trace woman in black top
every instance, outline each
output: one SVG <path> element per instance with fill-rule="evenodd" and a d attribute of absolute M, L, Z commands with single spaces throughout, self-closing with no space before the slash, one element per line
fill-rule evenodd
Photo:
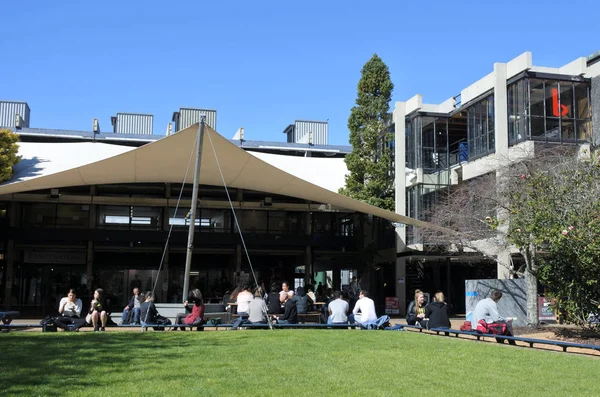
<path fill-rule="evenodd" d="M 278 284 L 271 284 L 271 291 L 267 298 L 268 314 L 281 314 L 282 310 L 278 288 Z"/>
<path fill-rule="evenodd" d="M 443 292 L 439 292 L 435 294 L 435 300 L 428 305 L 426 309 L 425 317 L 429 319 L 427 323 L 427 328 L 451 328 L 450 318 L 449 320 L 450 314 L 448 305 L 444 302 L 445 298 Z"/>

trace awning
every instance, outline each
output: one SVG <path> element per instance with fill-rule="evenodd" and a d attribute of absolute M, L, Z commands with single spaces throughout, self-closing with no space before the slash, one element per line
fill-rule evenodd
<path fill-rule="evenodd" d="M 198 126 L 196 125 L 159 140 L 129 151 L 95 162 L 47 175 L 35 176 L 29 179 L 0 185 L 0 195 L 45 189 L 75 186 L 122 183 L 182 183 L 196 138 Z M 206 125 L 201 160 L 200 183 L 204 185 L 223 186 L 214 151 L 218 157 L 225 182 L 228 187 L 240 188 L 293 197 L 331 205 L 349 210 L 373 215 L 387 220 L 417 226 L 438 228 L 425 222 L 417 220 L 358 201 L 315 185 L 265 162 L 233 144 Z M 193 183 L 194 153 L 185 183 Z"/>

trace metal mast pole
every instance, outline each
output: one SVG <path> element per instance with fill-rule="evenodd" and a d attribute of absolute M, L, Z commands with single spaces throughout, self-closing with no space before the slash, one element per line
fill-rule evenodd
<path fill-rule="evenodd" d="M 201 159 L 203 140 L 205 121 L 205 116 L 202 115 L 199 123 L 197 142 L 197 151 L 195 169 L 194 174 L 190 220 L 188 235 L 187 251 L 186 256 L 184 282 L 182 302 L 186 302 L 189 292 L 189 279 L 191 268 L 191 263 L 194 245 L 195 224 L 198 198 L 199 182 Z"/>

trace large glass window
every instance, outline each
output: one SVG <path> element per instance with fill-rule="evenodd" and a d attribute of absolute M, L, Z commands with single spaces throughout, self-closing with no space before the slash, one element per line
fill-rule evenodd
<path fill-rule="evenodd" d="M 98 220 L 97 225 L 98 228 L 114 229 L 148 230 L 161 230 L 162 226 L 161 222 L 162 208 L 158 207 L 119 206 L 98 206 L 97 213 Z"/>
<path fill-rule="evenodd" d="M 267 233 L 268 222 L 267 211 L 255 210 L 242 210 L 241 227 L 243 231 L 255 233 Z"/>
<path fill-rule="evenodd" d="M 509 85 L 508 90 L 509 144 L 514 144 L 525 139 L 541 140 L 559 142 L 573 142 L 589 140 L 591 132 L 591 121 L 589 105 L 589 86 L 587 82 L 580 82 L 534 79 L 524 79 Z"/>
<path fill-rule="evenodd" d="M 521 80 L 508 86 L 507 90 L 508 104 L 508 122 L 509 144 L 511 145 L 523 141 L 527 136 L 528 121 L 526 104 L 527 88 L 526 80 Z"/>
<path fill-rule="evenodd" d="M 417 168 L 416 145 L 416 134 L 420 127 L 420 117 L 415 117 L 406 120 L 406 167 L 413 170 Z"/>
<path fill-rule="evenodd" d="M 468 150 L 470 159 L 486 155 L 495 151 L 494 122 L 494 96 L 490 95 L 484 99 L 474 104 L 467 109 L 468 139 Z"/>
<path fill-rule="evenodd" d="M 80 228 L 89 228 L 89 205 L 67 204 L 39 203 L 28 203 L 23 205 L 23 218 L 24 224 L 28 226 L 49 227 Z"/>

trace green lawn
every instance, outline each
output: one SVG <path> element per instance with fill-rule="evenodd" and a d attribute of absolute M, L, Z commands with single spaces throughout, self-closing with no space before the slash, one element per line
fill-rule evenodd
<path fill-rule="evenodd" d="M 85 396 L 224 395 L 272 396 L 297 395 L 441 396 L 558 395 L 600 395 L 600 360 L 594 357 L 573 355 L 406 332 L 319 330 L 243 330 L 211 332 L 157 332 L 55 333 L 14 332 L 0 335 L 0 395 Z"/>

